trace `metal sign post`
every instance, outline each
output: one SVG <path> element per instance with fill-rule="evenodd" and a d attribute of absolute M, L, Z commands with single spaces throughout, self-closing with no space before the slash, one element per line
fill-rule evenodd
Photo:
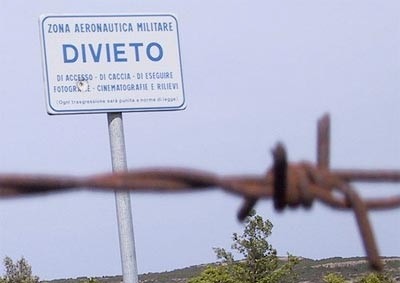
<path fill-rule="evenodd" d="M 134 234 L 133 229 L 130 196 L 129 192 L 115 192 L 115 196 L 118 228 L 123 278 L 123 282 L 128 283 L 138 283 L 138 274 L 136 256 Z M 113 173 L 114 172 L 123 171 L 127 171 L 127 164 L 123 124 L 122 113 L 107 113 L 109 133 Z"/>
<path fill-rule="evenodd" d="M 40 27 L 47 112 L 52 115 L 69 114 L 107 113 L 113 172 L 127 170 L 122 112 L 182 110 L 186 107 L 181 66 L 178 26 L 176 17 L 169 14 L 133 15 L 129 14 L 111 15 L 41 15 L 40 20 Z M 130 199 L 129 192 L 115 192 L 123 276 L 125 283 L 138 283 L 138 278 Z"/>

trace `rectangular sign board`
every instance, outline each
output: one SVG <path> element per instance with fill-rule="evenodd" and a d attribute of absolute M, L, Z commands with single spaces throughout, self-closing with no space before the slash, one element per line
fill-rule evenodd
<path fill-rule="evenodd" d="M 49 114 L 102 113 L 111 112 L 144 111 L 180 110 L 185 108 L 185 101 L 177 20 L 173 15 L 165 14 L 159 15 L 41 15 L 40 20 L 40 28 L 47 109 Z"/>

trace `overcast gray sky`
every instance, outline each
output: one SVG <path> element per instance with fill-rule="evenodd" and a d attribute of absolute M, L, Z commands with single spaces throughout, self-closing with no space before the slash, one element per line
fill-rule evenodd
<path fill-rule="evenodd" d="M 371 0 L 201 1 L 117 0 L 113 1 L 75 0 L 43 1 L 3 0 L 1 12 L 1 109 L 2 137 L 0 141 L 0 172 L 5 173 L 34 173 L 86 175 L 111 171 L 106 114 L 51 116 L 46 114 L 38 19 L 42 13 L 174 13 L 178 19 L 187 110 L 177 112 L 125 113 L 124 118 L 128 164 L 129 168 L 156 166 L 192 167 L 222 174 L 263 174 L 271 164 L 270 150 L 278 140 L 285 143 L 291 161 L 315 160 L 315 122 L 326 111 L 332 116 L 332 168 L 400 169 L 399 105 L 400 47 L 400 2 Z M 26 257 L 33 267 L 33 271 L 43 279 L 121 274 L 114 199 L 113 193 L 76 192 L 14 200 L 0 200 L 0 257 Z M 242 228 L 235 218 L 241 199 L 220 192 L 181 195 L 133 194 L 132 199 L 138 266 L 139 272 L 161 271 L 214 261 L 213 247 L 230 247 L 232 233 Z M 317 203 L 308 213 L 300 209 L 279 214 L 273 211 L 270 200 L 257 204 L 257 211 L 275 224 L 270 242 L 280 253 L 315 258 L 339 256 L 363 256 L 364 252 L 352 213 L 335 211 Z M 381 254 L 388 256 L 400 256 L 399 210 L 370 213 Z M 399 186 L 376 185 L 357 185 L 364 195 L 372 196 L 398 193 Z"/>

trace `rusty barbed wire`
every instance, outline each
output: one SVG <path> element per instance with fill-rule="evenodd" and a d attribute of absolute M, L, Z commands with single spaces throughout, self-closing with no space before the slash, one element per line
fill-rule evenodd
<path fill-rule="evenodd" d="M 313 166 L 312 162 L 288 162 L 286 150 L 283 144 L 278 143 L 272 151 L 274 163 L 265 176 L 222 176 L 209 172 L 191 169 L 169 168 L 156 168 L 97 175 L 85 177 L 65 176 L 27 175 L 0 174 L 0 198 L 10 198 L 83 189 L 110 191 L 122 190 L 134 192 L 155 192 L 159 193 L 176 192 L 188 192 L 218 189 L 244 197 L 244 202 L 238 213 L 238 218 L 243 221 L 260 199 L 272 199 L 276 210 L 281 211 L 287 207 L 295 208 L 301 206 L 305 208 L 310 208 L 315 199 L 335 209 L 348 210 L 353 210 L 355 215 L 370 266 L 376 270 L 382 270 L 383 266 L 381 262 L 373 232 L 368 217 L 368 210 L 385 209 L 391 209 L 400 207 L 400 195 L 369 199 L 362 199 L 351 185 L 352 182 L 400 182 L 400 170 L 333 170 L 329 169 L 330 143 L 330 119 L 328 115 L 324 115 L 318 122 L 317 149 L 317 164 Z"/>

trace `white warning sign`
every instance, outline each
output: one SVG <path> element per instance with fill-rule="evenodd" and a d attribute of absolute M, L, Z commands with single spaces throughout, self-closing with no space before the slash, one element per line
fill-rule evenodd
<path fill-rule="evenodd" d="M 185 108 L 185 99 L 183 82 L 179 41 L 178 24 L 176 18 L 172 15 L 42 15 L 40 19 L 40 27 L 47 108 L 49 114 L 100 113 L 111 112 L 181 110 Z"/>

